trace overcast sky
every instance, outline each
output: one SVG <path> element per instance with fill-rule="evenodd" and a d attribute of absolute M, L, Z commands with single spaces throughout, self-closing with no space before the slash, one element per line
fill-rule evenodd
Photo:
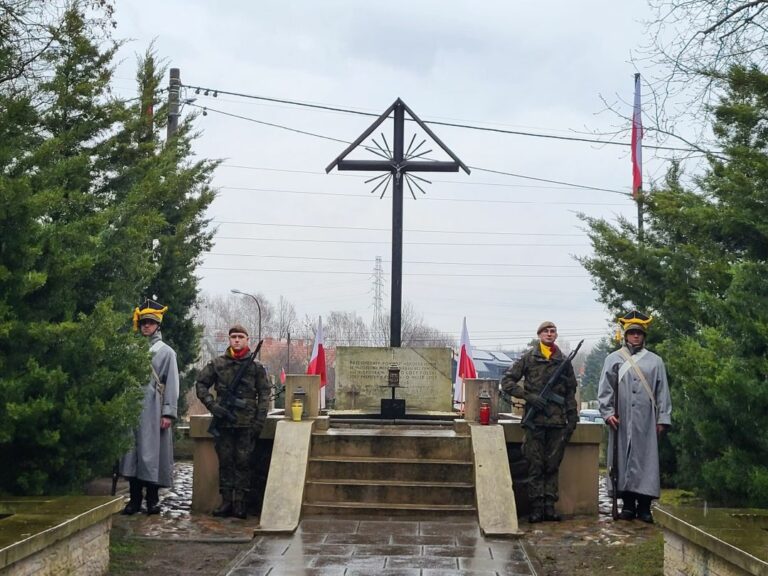
<path fill-rule="evenodd" d="M 628 122 L 603 109 L 602 94 L 630 116 L 634 72 L 629 53 L 641 44 L 648 8 L 643 0 L 525 2 L 387 1 L 156 1 L 124 0 L 117 3 L 117 37 L 133 39 L 123 49 L 115 83 L 120 93 L 132 94 L 135 57 L 156 38 L 156 48 L 169 65 L 180 68 L 184 85 L 381 113 L 399 96 L 422 119 L 562 136 L 583 136 L 628 127 Z M 542 319 L 558 323 L 561 340 L 593 342 L 610 331 L 608 312 L 597 301 L 588 275 L 573 258 L 591 253 L 577 212 L 614 219 L 620 214 L 635 219 L 635 204 L 623 194 L 532 181 L 478 170 L 487 169 L 629 193 L 631 182 L 630 148 L 433 126 L 435 132 L 473 172 L 422 175 L 433 181 L 415 202 L 407 190 L 404 204 L 403 301 L 410 302 L 429 324 L 458 339 L 464 315 L 474 348 L 520 347 L 531 338 Z M 227 295 L 231 288 L 262 294 L 275 304 L 281 294 L 295 305 L 299 315 L 325 316 L 331 310 L 355 311 L 367 320 L 373 315 L 375 257 L 383 258 L 385 311 L 389 311 L 392 201 L 391 189 L 380 199 L 365 182 L 373 173 L 323 172 L 347 145 L 219 114 L 214 109 L 351 143 L 371 124 L 374 118 L 220 94 L 217 99 L 188 89 L 184 95 L 210 111 L 195 121 L 202 135 L 194 147 L 199 156 L 225 160 L 213 179 L 218 195 L 209 212 L 218 227 L 215 245 L 199 271 L 203 291 Z M 646 154 L 644 180 L 662 177 L 666 166 Z M 185 106 L 183 116 L 195 111 L 194 106 Z M 384 133 L 391 143 L 391 126 Z"/>

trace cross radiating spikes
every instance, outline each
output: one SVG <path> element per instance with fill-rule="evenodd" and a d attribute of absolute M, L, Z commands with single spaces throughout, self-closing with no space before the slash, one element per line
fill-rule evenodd
<path fill-rule="evenodd" d="M 387 172 L 374 177 L 369 179 L 365 181 L 366 184 L 380 180 L 371 191 L 372 194 L 376 192 L 383 185 L 382 191 L 380 197 L 381 200 L 386 193 L 389 184 L 392 178 L 392 172 Z"/>
<path fill-rule="evenodd" d="M 370 193 L 381 192 L 382 199 L 391 182 L 393 203 L 392 214 L 392 280 L 390 326 L 390 347 L 396 348 L 401 346 L 402 272 L 403 200 L 404 182 L 415 200 L 417 188 L 422 194 L 427 194 L 420 183 L 432 184 L 429 180 L 414 174 L 414 172 L 458 172 L 461 168 L 467 175 L 471 171 L 399 97 L 390 107 L 335 159 L 326 168 L 326 173 L 335 168 L 339 170 L 380 172 L 364 182 L 368 184 L 375 184 Z M 405 118 L 407 114 L 425 136 L 417 145 L 417 134 L 412 135 L 407 148 L 405 144 Z M 393 121 L 392 147 L 383 133 L 372 136 L 390 117 Z M 437 151 L 442 151 L 450 158 L 446 161 L 429 160 L 425 157 L 434 150 L 424 145 L 429 139 Z M 373 154 L 378 159 L 358 160 L 346 159 L 358 147 Z M 370 138 L 372 143 L 363 144 Z"/>
<path fill-rule="evenodd" d="M 417 181 L 418 180 L 428 184 L 432 184 L 431 181 L 408 172 L 405 172 L 405 182 L 414 200 L 416 200 L 416 196 L 414 191 L 412 185 L 419 189 L 422 194 L 426 195 L 426 191 L 421 187 Z"/>

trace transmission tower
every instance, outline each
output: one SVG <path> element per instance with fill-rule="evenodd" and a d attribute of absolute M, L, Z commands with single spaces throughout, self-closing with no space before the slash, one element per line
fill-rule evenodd
<path fill-rule="evenodd" d="M 384 280 L 383 275 L 384 275 L 381 256 L 376 256 L 374 270 L 372 278 L 373 282 L 373 306 L 374 310 L 373 319 L 373 325 L 376 327 L 380 326 L 382 317 L 383 301 Z"/>

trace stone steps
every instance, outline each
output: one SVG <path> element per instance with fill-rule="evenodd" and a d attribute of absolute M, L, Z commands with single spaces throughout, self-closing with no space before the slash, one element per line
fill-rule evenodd
<path fill-rule="evenodd" d="M 416 516 L 423 514 L 428 517 L 443 516 L 476 515 L 476 506 L 446 505 L 433 505 L 359 502 L 332 502 L 320 502 L 304 503 L 303 508 L 305 515 L 345 515 L 362 514 L 374 516 Z"/>
<path fill-rule="evenodd" d="M 325 480 L 307 480 L 305 498 L 307 502 L 326 501 L 370 502 L 384 506 L 390 504 L 427 504 L 432 505 L 443 504 L 474 505 L 474 484 L 455 482 L 419 482 L 408 480 L 349 480 L 327 479 Z"/>
<path fill-rule="evenodd" d="M 388 480 L 399 478 L 407 478 L 413 481 L 429 482 L 439 480 L 445 480 L 451 482 L 473 482 L 473 467 L 471 461 L 439 459 L 430 459 L 386 458 L 351 456 L 311 456 L 309 462 L 309 468 L 308 477 L 313 478 L 334 478 L 348 480 L 375 480 L 379 479 Z"/>
<path fill-rule="evenodd" d="M 417 429 L 394 431 L 387 429 L 331 429 L 324 432 L 313 432 L 311 456 L 359 456 L 383 458 L 432 459 L 452 460 L 465 458 L 471 461 L 471 441 L 469 436 L 458 434 L 451 430 L 429 430 Z M 470 455 L 457 458 L 456 454 Z"/>
<path fill-rule="evenodd" d="M 475 492 L 471 442 L 469 435 L 457 433 L 451 429 L 384 426 L 378 427 L 331 429 L 312 433 L 310 453 L 303 507 L 305 514 L 332 514 L 356 512 L 368 514 L 393 513 L 475 514 Z"/>

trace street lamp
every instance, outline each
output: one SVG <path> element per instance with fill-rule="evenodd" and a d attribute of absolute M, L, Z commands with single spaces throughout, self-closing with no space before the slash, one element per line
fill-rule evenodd
<path fill-rule="evenodd" d="M 249 293 L 246 293 L 236 289 L 231 289 L 232 294 L 238 294 L 248 296 L 253 299 L 257 306 L 259 316 L 258 321 L 258 340 L 261 341 L 262 331 L 262 313 L 259 301 L 255 296 Z"/>

